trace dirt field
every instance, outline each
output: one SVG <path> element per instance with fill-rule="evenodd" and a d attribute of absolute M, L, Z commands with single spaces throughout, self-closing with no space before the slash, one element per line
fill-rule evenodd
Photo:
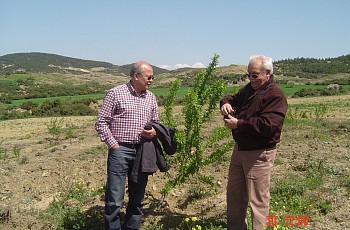
<path fill-rule="evenodd" d="M 78 181 L 84 183 L 88 188 L 97 189 L 104 185 L 106 174 L 106 149 L 100 141 L 93 126 L 96 117 L 64 117 L 64 124 L 73 124 L 78 127 L 75 131 L 75 137 L 69 138 L 62 133 L 56 143 L 48 131 L 47 126 L 54 118 L 38 118 L 19 120 L 1 121 L 0 141 L 2 152 L 6 151 L 8 156 L 0 160 L 0 198 L 1 218 L 0 229 L 53 229 L 52 225 L 39 218 L 40 214 L 47 209 L 52 201 Z M 209 174 L 216 178 L 219 189 L 218 194 L 193 202 L 189 200 L 188 188 L 190 183 L 172 190 L 171 194 L 166 198 L 166 206 L 161 209 L 157 209 L 157 202 L 160 197 L 160 192 L 165 181 L 162 174 L 158 172 L 150 178 L 145 199 L 144 227 L 156 222 L 169 229 L 177 226 L 185 217 L 192 216 L 225 220 L 225 188 L 229 161 L 213 168 L 204 169 Z M 337 138 L 324 139 L 310 137 L 310 130 L 284 129 L 282 139 L 278 152 L 278 161 L 274 167 L 273 178 L 279 178 L 289 171 L 293 173 L 294 166 L 306 161 L 307 156 L 313 159 L 322 160 L 333 169 L 336 169 L 348 176 L 350 172 L 349 163 L 350 138 L 348 129 L 340 127 L 338 131 L 342 134 Z M 335 187 L 335 178 L 329 177 L 326 181 L 330 188 L 334 188 L 334 192 L 327 192 L 325 198 L 332 203 L 330 210 L 326 215 L 313 213 L 309 225 L 299 229 L 348 229 L 350 224 L 350 200 L 349 191 L 342 187 Z M 345 96 L 303 99 L 290 99 L 288 104 L 293 105 L 309 103 L 326 103 L 328 108 L 324 118 L 331 121 L 350 121 L 350 107 L 337 107 L 339 101 L 349 103 L 350 95 Z M 87 201 L 81 209 L 99 215 L 103 213 L 103 195 L 96 195 Z M 102 220 L 98 218 L 95 229 L 103 229 Z M 217 116 L 217 123 L 221 122 Z"/>

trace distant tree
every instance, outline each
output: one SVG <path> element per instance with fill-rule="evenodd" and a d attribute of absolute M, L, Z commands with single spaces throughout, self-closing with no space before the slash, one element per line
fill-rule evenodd
<path fill-rule="evenodd" d="M 27 111 L 32 110 L 38 107 L 38 103 L 37 103 L 30 101 L 26 101 L 19 107 L 22 109 L 29 110 Z"/>

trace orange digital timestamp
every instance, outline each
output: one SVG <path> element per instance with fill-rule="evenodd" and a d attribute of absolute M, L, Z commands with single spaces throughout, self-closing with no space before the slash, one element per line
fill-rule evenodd
<path fill-rule="evenodd" d="M 292 226 L 290 227 L 297 226 L 307 226 L 308 224 L 308 216 L 298 216 L 296 217 L 292 215 L 290 216 L 286 215 L 285 218 L 285 225 L 288 226 Z M 267 222 L 266 221 L 266 226 L 270 226 L 273 227 L 277 225 L 277 217 L 275 216 L 266 216 Z"/>

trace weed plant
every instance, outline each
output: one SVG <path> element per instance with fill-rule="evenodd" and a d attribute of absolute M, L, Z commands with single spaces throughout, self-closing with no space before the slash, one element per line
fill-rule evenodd
<path fill-rule="evenodd" d="M 50 142 L 51 144 L 51 140 L 55 142 L 57 145 L 59 137 L 63 130 L 63 126 L 64 120 L 63 118 L 52 118 L 48 124 L 46 124 L 46 126 L 48 131 L 51 136 Z"/>
<path fill-rule="evenodd" d="M 69 138 L 70 143 L 72 143 L 72 139 L 77 137 L 77 134 L 76 136 L 75 132 L 78 128 L 79 127 L 73 124 L 69 123 L 70 124 L 66 124 L 65 135 L 68 140 Z"/>
<path fill-rule="evenodd" d="M 0 159 L 1 161 L 5 161 L 9 159 L 9 155 L 7 153 L 7 149 L 3 147 L 2 148 L 3 139 L 0 143 Z"/>
<path fill-rule="evenodd" d="M 0 207 L 0 223 L 4 223 L 6 222 L 10 219 L 11 215 L 10 210 L 8 209 L 6 209 L 2 207 Z"/>
<path fill-rule="evenodd" d="M 48 221 L 55 229 L 99 229 L 103 230 L 103 218 L 100 212 L 90 211 L 92 212 L 83 211 L 82 208 L 89 200 L 96 196 L 102 195 L 104 191 L 104 187 L 102 186 L 98 188 L 89 187 L 84 181 L 80 180 L 74 182 L 67 190 L 60 193 L 58 197 L 53 200 L 50 204 L 47 210 L 46 210 L 39 216 L 44 220 Z"/>
<path fill-rule="evenodd" d="M 12 158 L 14 158 L 18 159 L 20 156 L 20 151 L 21 151 L 20 147 L 16 145 L 14 147 L 13 145 L 12 152 L 11 150 L 12 155 L 8 153 L 8 152 L 7 148 L 3 147 L 2 148 L 3 141 L 4 140 L 0 141 L 0 161 L 7 161 Z"/>
<path fill-rule="evenodd" d="M 328 177 L 335 174 L 339 174 L 339 172 L 328 166 L 323 159 L 313 159 L 309 154 L 303 162 L 293 167 L 293 171 L 274 181 L 273 186 L 271 186 L 270 213 L 271 214 L 268 216 L 278 218 L 275 220 L 276 224 L 269 229 L 289 229 L 294 222 L 294 226 L 301 226 L 301 221 L 307 221 L 308 223 L 316 220 L 315 216 L 322 215 L 327 215 L 332 208 L 331 200 L 325 199 L 327 191 L 325 188 L 325 182 Z"/>
<path fill-rule="evenodd" d="M 303 127 L 309 125 L 314 126 L 318 124 L 319 122 L 323 120 L 324 116 L 328 109 L 327 105 L 319 104 L 311 106 L 312 105 L 290 105 L 287 112 L 284 123 L 284 125 L 296 125 L 300 127 Z"/>
<path fill-rule="evenodd" d="M 16 145 L 12 148 L 12 152 L 15 158 L 17 158 L 21 155 L 20 154 L 21 149 Z"/>

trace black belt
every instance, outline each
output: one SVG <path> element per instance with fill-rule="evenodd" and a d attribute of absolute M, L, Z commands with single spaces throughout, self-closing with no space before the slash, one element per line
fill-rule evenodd
<path fill-rule="evenodd" d="M 268 151 L 276 149 L 276 145 L 274 143 L 273 145 L 267 146 L 256 148 L 252 149 L 254 148 L 241 148 L 238 144 L 238 150 L 241 151 L 253 151 L 260 150 L 264 150 Z"/>
<path fill-rule="evenodd" d="M 119 145 L 122 146 L 129 148 L 134 149 L 138 148 L 140 145 L 141 144 L 133 143 L 135 144 L 131 143 L 118 142 Z"/>

